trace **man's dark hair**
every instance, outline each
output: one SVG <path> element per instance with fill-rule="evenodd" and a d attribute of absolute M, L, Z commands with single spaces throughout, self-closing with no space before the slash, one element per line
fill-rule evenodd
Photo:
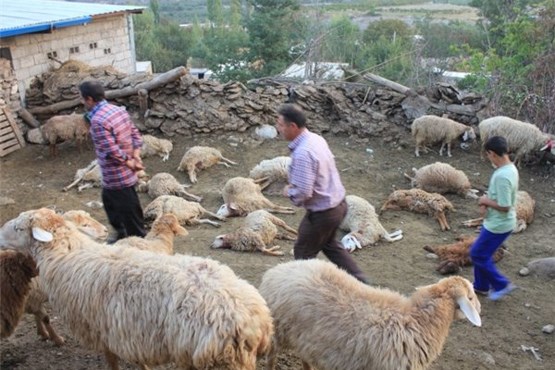
<path fill-rule="evenodd" d="M 508 154 L 508 144 L 505 138 L 501 136 L 493 136 L 487 140 L 484 146 L 485 151 L 491 151 L 498 155 L 498 156 L 502 156 L 506 154 Z"/>
<path fill-rule="evenodd" d="M 288 122 L 295 123 L 299 128 L 306 127 L 306 117 L 304 113 L 300 107 L 294 104 L 288 104 L 284 104 L 279 107 L 277 111 L 279 115 L 283 116 L 284 120 Z"/>
<path fill-rule="evenodd" d="M 81 94 L 83 98 L 90 97 L 96 102 L 99 102 L 105 99 L 105 91 L 103 86 L 97 81 L 84 81 L 79 85 L 79 89 Z"/>

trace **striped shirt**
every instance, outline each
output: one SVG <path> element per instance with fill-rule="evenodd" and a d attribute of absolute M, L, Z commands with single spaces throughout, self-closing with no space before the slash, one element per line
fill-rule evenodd
<path fill-rule="evenodd" d="M 102 174 L 102 186 L 107 189 L 121 189 L 133 186 L 137 183 L 138 179 L 134 171 L 129 168 L 125 165 L 125 161 L 133 156 L 133 150 L 142 147 L 142 139 L 139 131 L 133 123 L 125 109 L 108 103 L 104 100 L 96 105 L 88 114 L 91 125 L 90 132 L 95 148 L 97 158 Z"/>
<path fill-rule="evenodd" d="M 330 150 L 328 145 L 324 138 L 306 129 L 287 145 L 291 151 L 291 157 L 292 161 L 289 171 L 289 182 L 290 186 L 288 192 L 289 197 L 294 205 L 305 208 L 310 211 L 322 211 L 337 207 L 345 197 L 345 189 L 341 182 L 339 174 L 336 166 L 334 157 Z"/>

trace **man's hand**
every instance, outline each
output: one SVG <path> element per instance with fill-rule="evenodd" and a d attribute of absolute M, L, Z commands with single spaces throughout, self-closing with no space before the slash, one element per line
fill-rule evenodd
<path fill-rule="evenodd" d="M 289 197 L 288 191 L 291 186 L 292 185 L 288 184 L 283 188 L 282 193 L 282 195 L 286 197 Z"/>
<path fill-rule="evenodd" d="M 480 205 L 479 208 L 479 213 L 480 217 L 484 218 L 487 212 L 487 206 L 483 205 Z"/>
<path fill-rule="evenodd" d="M 139 159 L 133 158 L 131 158 L 125 161 L 126 166 L 135 172 L 140 171 L 145 169 L 145 168 L 140 158 Z"/>

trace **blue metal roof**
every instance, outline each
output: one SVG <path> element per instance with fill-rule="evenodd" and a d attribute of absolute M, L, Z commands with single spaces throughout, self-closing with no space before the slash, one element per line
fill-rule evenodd
<path fill-rule="evenodd" d="M 140 13 L 146 8 L 142 6 L 125 6 L 101 4 L 71 2 L 48 0 L 0 0 L 0 38 L 10 37 L 19 35 L 52 30 L 53 29 L 85 24 L 89 23 L 94 17 L 127 12 L 134 13 Z"/>

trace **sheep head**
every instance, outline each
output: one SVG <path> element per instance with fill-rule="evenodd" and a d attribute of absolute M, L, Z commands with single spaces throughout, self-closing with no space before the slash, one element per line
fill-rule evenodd
<path fill-rule="evenodd" d="M 108 234 L 108 228 L 93 218 L 88 212 L 80 210 L 71 210 L 64 213 L 63 216 L 65 220 L 70 221 L 75 224 L 78 230 L 88 236 L 94 239 L 100 240 L 104 240 Z"/>
<path fill-rule="evenodd" d="M 160 234 L 167 230 L 171 231 L 175 235 L 186 236 L 189 234 L 187 230 L 179 224 L 179 222 L 177 218 L 174 214 L 170 213 L 165 213 L 156 219 L 153 224 L 152 229 L 155 233 Z"/>
<path fill-rule="evenodd" d="M 229 249 L 231 248 L 231 244 L 227 234 L 221 234 L 223 235 L 218 235 L 213 242 L 210 247 L 214 249 Z"/>
<path fill-rule="evenodd" d="M 341 245 L 343 248 L 351 253 L 355 251 L 357 248 L 361 250 L 362 246 L 359 240 L 361 235 L 355 232 L 351 232 L 343 237 L 341 240 Z"/>
<path fill-rule="evenodd" d="M 14 248 L 24 250 L 32 246 L 35 241 L 43 242 L 47 243 L 53 240 L 57 229 L 66 225 L 65 221 L 62 216 L 56 214 L 53 210 L 45 208 L 23 212 L 16 218 L 6 222 L 0 230 L 0 247 L 5 248 L 11 246 Z"/>
<path fill-rule="evenodd" d="M 230 203 L 221 205 L 217 212 L 216 211 L 217 216 L 222 218 L 223 219 L 230 217 L 239 216 L 243 216 L 242 212 L 238 206 L 234 203 L 232 202 Z"/>

